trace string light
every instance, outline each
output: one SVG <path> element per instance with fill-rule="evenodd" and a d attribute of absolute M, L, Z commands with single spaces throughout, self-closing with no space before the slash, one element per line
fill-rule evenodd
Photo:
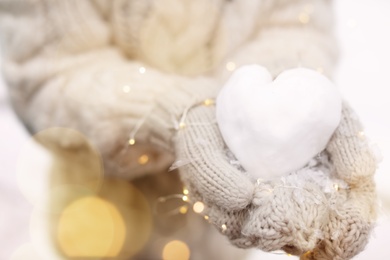
<path fill-rule="evenodd" d="M 203 105 L 207 106 L 214 105 L 215 104 L 215 100 L 211 99 L 207 99 L 203 101 Z"/>
<path fill-rule="evenodd" d="M 222 224 L 221 229 L 222 227 L 222 232 L 224 232 L 228 229 L 227 228 L 226 224 Z"/>
<path fill-rule="evenodd" d="M 236 68 L 236 64 L 235 63 L 230 61 L 231 62 L 227 62 L 226 65 L 226 69 L 229 71 L 234 71 Z"/>
<path fill-rule="evenodd" d="M 130 133 L 128 144 L 132 146 L 133 145 L 136 143 L 135 137 L 138 131 L 141 127 L 145 121 L 146 119 L 149 115 L 149 113 L 144 116 L 144 117 L 139 120 L 138 121 Z"/>
<path fill-rule="evenodd" d="M 183 122 L 180 122 L 179 125 L 179 129 L 184 129 L 186 126 L 187 125 Z"/>
<path fill-rule="evenodd" d="M 202 213 L 205 207 L 203 203 L 199 201 L 197 201 L 193 206 L 193 210 L 194 212 L 200 214 L 198 213 Z"/>
<path fill-rule="evenodd" d="M 146 165 L 144 164 L 148 163 L 149 159 L 148 155 L 143 155 L 138 158 L 138 163 L 142 165 Z"/>
<path fill-rule="evenodd" d="M 204 218 L 205 220 L 209 220 L 209 216 L 205 215 Z"/>
<path fill-rule="evenodd" d="M 181 208 L 180 206 L 179 212 L 182 214 L 186 214 L 188 210 L 188 207 L 186 206 L 182 206 Z"/>
<path fill-rule="evenodd" d="M 144 74 L 146 71 L 145 67 L 140 67 L 139 69 L 139 73 L 142 74 Z"/>
<path fill-rule="evenodd" d="M 167 196 L 161 197 L 159 197 L 153 207 L 153 212 L 155 215 L 162 216 L 160 215 L 167 216 L 171 216 L 179 214 L 186 214 L 188 210 L 188 206 L 186 205 L 180 205 L 177 207 L 172 209 L 164 210 L 163 203 L 165 203 L 169 201 L 178 200 L 183 201 L 188 203 L 188 197 L 184 195 L 180 194 L 172 194 Z M 168 207 L 173 204 L 171 203 L 165 205 Z"/>
<path fill-rule="evenodd" d="M 183 193 L 184 195 L 188 195 L 189 192 L 187 188 L 183 188 Z"/>
<path fill-rule="evenodd" d="M 174 122 L 175 126 L 174 129 L 179 130 L 185 128 L 186 126 L 185 122 L 188 112 L 192 109 L 201 105 L 206 106 L 210 106 L 215 104 L 215 100 L 213 99 L 206 99 L 202 101 L 192 105 L 186 108 L 181 116 L 178 124 L 175 122 L 177 122 L 174 118 Z"/>

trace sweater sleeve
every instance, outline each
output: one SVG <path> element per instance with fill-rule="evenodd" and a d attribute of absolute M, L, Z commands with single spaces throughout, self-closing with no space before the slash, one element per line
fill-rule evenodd
<path fill-rule="evenodd" d="M 337 59 L 338 53 L 337 45 L 332 31 L 334 22 L 332 4 L 332 0 L 320 0 L 316 1 L 306 0 L 289 1 L 285 0 L 279 0 L 275 1 L 264 1 L 257 15 L 258 16 L 257 25 L 253 30 L 252 34 L 248 36 L 249 40 L 245 43 L 237 46 L 230 56 L 225 60 L 226 68 L 220 71 L 223 79 L 229 78 L 229 69 L 247 64 L 256 63 L 268 68 L 274 76 L 286 69 L 303 66 L 316 70 L 328 76 L 332 75 L 332 69 Z"/>
<path fill-rule="evenodd" d="M 15 110 L 31 133 L 54 127 L 72 128 L 84 134 L 102 155 L 105 166 L 110 173 L 129 178 L 148 172 L 155 172 L 165 168 L 173 161 L 173 152 L 169 143 L 170 133 L 166 122 L 161 122 L 159 115 L 151 116 L 152 111 L 163 113 L 155 107 L 155 98 L 179 88 L 197 84 L 197 80 L 179 76 L 169 75 L 145 66 L 140 62 L 128 60 L 112 43 L 112 34 L 106 14 L 102 13 L 102 1 L 88 0 L 84 1 L 64 0 L 59 1 L 43 0 L 32 1 L 24 0 L 0 0 L 0 29 L 3 53 L 3 74 L 9 86 L 11 99 Z M 65 149 L 77 147 L 81 143 L 71 136 L 55 136 L 52 141 Z M 175 100 L 179 103 L 186 103 L 190 95 L 180 98 L 170 96 L 171 100 Z M 140 165 L 137 160 L 145 153 L 149 157 Z M 202 86 L 210 86 L 214 84 L 203 78 Z M 129 150 L 126 144 L 134 137 Z M 144 123 L 147 118 L 155 121 Z M 152 133 L 158 133 L 157 137 Z"/>

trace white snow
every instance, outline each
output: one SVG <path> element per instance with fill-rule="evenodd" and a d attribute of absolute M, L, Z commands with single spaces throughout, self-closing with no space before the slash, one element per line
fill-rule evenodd
<path fill-rule="evenodd" d="M 226 143 L 243 167 L 253 179 L 269 180 L 279 178 L 303 167 L 315 156 L 324 150 L 329 140 L 340 121 L 341 113 L 341 96 L 335 85 L 323 75 L 313 70 L 302 68 L 289 69 L 282 73 L 273 81 L 271 75 L 265 68 L 258 65 L 248 65 L 240 68 L 234 73 L 222 89 L 218 96 L 216 105 L 218 125 Z"/>

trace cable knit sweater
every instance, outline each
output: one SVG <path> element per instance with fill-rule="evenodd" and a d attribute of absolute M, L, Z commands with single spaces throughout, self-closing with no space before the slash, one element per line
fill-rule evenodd
<path fill-rule="evenodd" d="M 29 130 L 33 133 L 52 126 L 62 126 L 77 129 L 86 135 L 99 149 L 103 155 L 107 172 L 131 179 L 146 172 L 154 172 L 168 166 L 174 159 L 166 150 L 170 134 L 164 126 L 171 122 L 151 122 L 148 129 L 142 129 L 136 139 L 137 149 L 133 149 L 126 167 L 118 168 L 114 160 L 117 154 L 127 143 L 130 133 L 141 119 L 150 113 L 155 106 L 155 100 L 164 96 L 175 105 L 189 103 L 179 94 L 187 89 L 197 95 L 204 90 L 208 92 L 202 96 L 215 94 L 229 75 L 225 67 L 226 62 L 233 62 L 238 66 L 250 63 L 259 63 L 265 65 L 275 74 L 286 68 L 299 65 L 322 69 L 329 74 L 335 57 L 335 49 L 330 32 L 332 24 L 329 1 L 225 1 L 221 0 L 181 1 L 176 0 L 142 1 L 123 0 L 107 1 L 102 0 L 64 1 L 22 1 L 0 0 L 2 46 L 4 54 L 3 69 L 5 78 L 9 85 L 14 108 Z M 141 168 L 136 167 L 136 158 L 145 153 L 155 154 L 147 165 Z M 156 131 L 160 133 L 165 131 L 156 145 L 151 144 L 157 139 L 148 133 Z M 311 18 L 307 24 L 302 24 L 298 17 L 303 14 Z M 66 140 L 69 146 L 77 145 L 77 140 Z M 132 88 L 128 94 L 123 91 L 125 84 Z M 145 68 L 145 74 L 139 72 L 140 66 Z"/>
<path fill-rule="evenodd" d="M 174 161 L 175 153 L 178 157 L 201 153 L 202 157 L 183 169 L 182 178 L 191 191 L 191 198 L 205 201 L 212 223 L 220 228 L 223 223 L 230 223 L 221 231 L 238 247 L 258 247 L 267 251 L 279 249 L 307 258 L 320 259 L 348 259 L 362 250 L 367 241 L 374 210 L 369 206 L 374 200 L 374 187 L 372 181 L 375 165 L 372 154 L 368 152 L 361 153 L 355 142 L 346 143 L 344 138 L 335 137 L 328 148 L 338 178 L 346 181 L 351 187 L 351 192 L 342 192 L 337 204 L 345 219 L 320 207 L 315 203 L 308 202 L 307 209 L 291 209 L 296 219 L 305 219 L 304 224 L 311 223 L 324 234 L 321 239 L 301 230 L 272 225 L 278 222 L 270 215 L 264 215 L 292 194 L 273 195 L 275 204 L 267 202 L 256 191 L 256 186 L 227 165 L 225 159 L 205 151 L 197 151 L 196 138 L 200 136 L 212 141 L 217 152 L 224 145 L 217 129 L 205 127 L 192 128 L 176 136 L 177 120 L 189 105 L 214 97 L 234 68 L 246 64 L 257 63 L 266 67 L 275 75 L 288 68 L 303 66 L 319 70 L 330 76 L 337 54 L 332 33 L 331 1 L 327 0 L 138 0 L 18 0 L 0 0 L 0 30 L 4 61 L 3 69 L 15 110 L 31 133 L 55 126 L 74 128 L 84 134 L 102 153 L 106 174 L 131 179 L 165 169 Z M 63 149 L 74 149 L 82 145 L 76 134 L 67 136 L 52 136 L 50 143 Z M 208 107 L 191 110 L 187 120 L 214 121 L 214 109 Z M 344 115 L 347 132 L 352 134 L 358 123 L 350 121 L 350 109 L 345 105 Z M 341 226 L 345 229 L 345 234 L 334 241 L 331 231 Z M 146 165 L 138 165 L 137 160 L 142 154 L 148 154 L 150 159 Z M 304 217 L 306 210 L 316 212 L 311 219 Z M 315 193 L 319 188 L 310 185 L 303 188 Z M 130 137 L 132 149 L 126 149 Z M 355 205 L 356 200 L 363 196 L 362 202 Z M 302 255 L 311 249 L 314 253 Z M 269 219 L 268 225 L 260 221 Z M 365 164 L 356 164 L 361 159 Z"/>

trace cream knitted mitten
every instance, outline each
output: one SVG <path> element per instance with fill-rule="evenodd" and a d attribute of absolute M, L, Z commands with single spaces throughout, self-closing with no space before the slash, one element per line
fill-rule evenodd
<path fill-rule="evenodd" d="M 180 169 L 182 179 L 190 192 L 189 197 L 191 202 L 202 201 L 206 206 L 202 214 L 235 245 L 242 248 L 254 247 L 269 252 L 276 250 L 283 250 L 288 253 L 299 256 L 303 259 L 350 259 L 363 250 L 368 241 L 375 217 L 375 208 L 376 196 L 373 176 L 376 169 L 376 160 L 362 132 L 362 127 L 352 109 L 345 103 L 343 104 L 342 119 L 340 124 L 322 155 L 314 162 L 300 170 L 276 181 L 268 182 L 251 180 L 239 166 L 229 156 L 215 119 L 215 107 L 204 101 L 214 95 L 209 91 L 198 91 L 199 95 L 189 98 L 190 94 L 184 98 L 192 100 L 187 109 L 160 104 L 161 115 L 173 115 L 174 118 L 186 119 L 178 122 L 175 141 L 178 160 L 184 165 Z M 166 122 L 168 118 L 160 118 L 161 122 Z"/>

